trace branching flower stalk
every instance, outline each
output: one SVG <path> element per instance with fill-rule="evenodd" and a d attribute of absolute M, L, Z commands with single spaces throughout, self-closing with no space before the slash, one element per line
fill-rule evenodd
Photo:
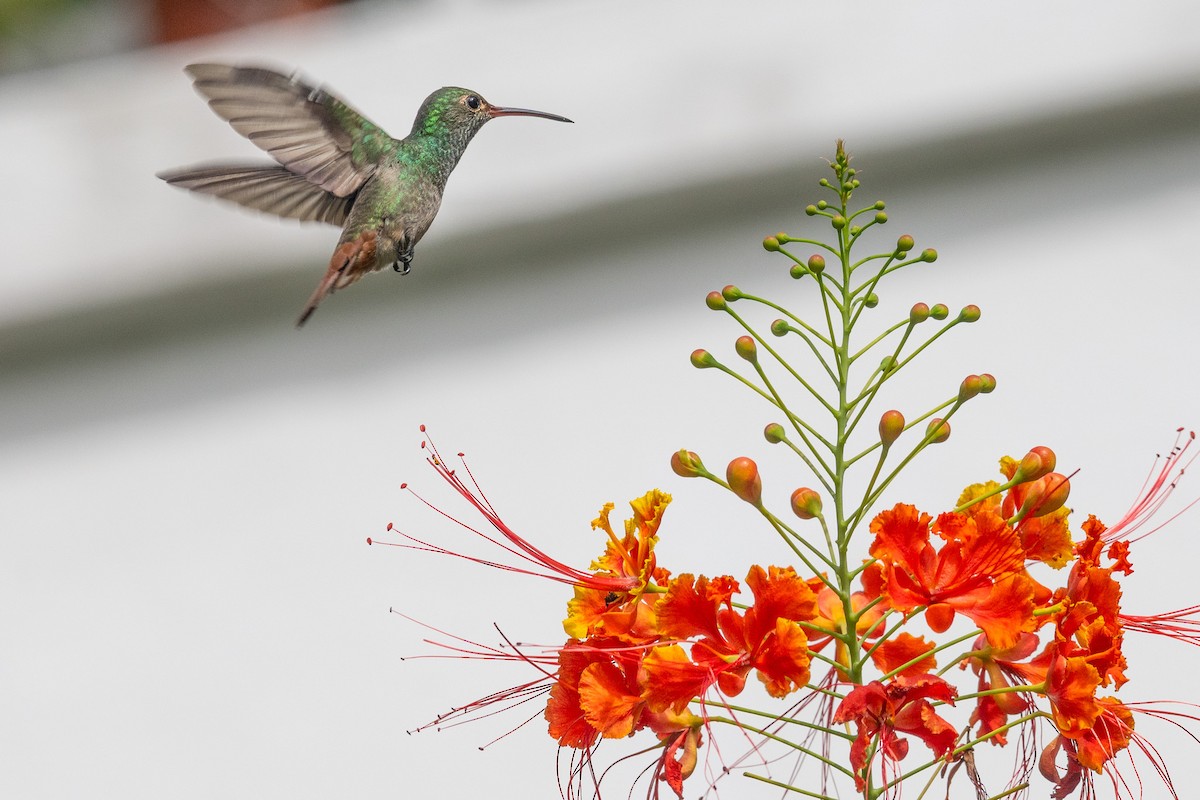
<path fill-rule="evenodd" d="M 735 369 L 701 348 L 690 355 L 695 368 L 718 370 L 741 383 L 783 419 L 766 424 L 763 438 L 795 455 L 805 483 L 790 493 L 790 518 L 766 507 L 758 464 L 748 456 L 734 457 L 720 476 L 687 448 L 672 454 L 669 465 L 678 477 L 706 479 L 753 506 L 786 547 L 792 564 L 751 566 L 744 579 L 673 572 L 659 565 L 656 549 L 670 495 L 655 489 L 634 500 L 623 530 L 610 525 L 611 502 L 591 524 L 604 535 L 604 551 L 585 569 L 567 565 L 512 530 L 486 498 L 464 462 L 452 468 L 429 440 L 427 461 L 499 536 L 442 513 L 502 552 L 500 557 L 465 555 L 389 526 L 399 545 L 572 585 L 561 646 L 492 648 L 451 636 L 453 658 L 524 662 L 535 670 L 532 680 L 459 707 L 430 726 L 482 716 L 544 695 L 549 734 L 573 754 L 564 782 L 564 797 L 600 796 L 610 773 L 595 762 L 614 740 L 648 735 L 655 744 L 627 757 L 653 758 L 645 772 L 648 798 L 666 788 L 682 798 L 686 779 L 708 788 L 735 772 L 802 797 L 834 800 L 850 790 L 864 800 L 894 797 L 911 781 L 918 797 L 1025 798 L 1036 780 L 1048 782 L 1052 798 L 1095 797 L 1105 783 L 1115 798 L 1139 797 L 1148 778 L 1160 796 L 1181 797 L 1156 749 L 1135 730 L 1135 714 L 1168 721 L 1199 742 L 1193 706 L 1123 701 L 1116 695 L 1126 683 L 1125 633 L 1153 633 L 1200 645 L 1200 605 L 1149 615 L 1126 614 L 1119 580 L 1132 572 L 1130 546 L 1156 530 L 1141 530 L 1164 503 L 1188 464 L 1193 435 L 1180 429 L 1174 449 L 1157 465 L 1126 516 L 1107 529 L 1094 515 L 1071 531 L 1068 476 L 1055 472 L 1057 457 L 1046 445 L 998 461 L 1003 479 L 967 485 L 936 517 L 903 502 L 879 507 L 892 484 L 927 448 L 950 439 L 950 422 L 965 404 L 997 387 L 991 374 L 966 375 L 945 399 L 909 418 L 899 409 L 876 410 L 884 388 L 952 329 L 980 319 L 979 307 L 913 304 L 905 317 L 864 334 L 882 288 L 903 270 L 935 262 L 938 254 L 903 234 L 887 252 L 859 255 L 872 230 L 888 222 L 883 201 L 854 208 L 859 176 L 841 142 L 821 187 L 832 195 L 805 209 L 832 230 L 832 242 L 780 233 L 764 239 L 765 250 L 788 258 L 791 277 L 813 288 L 820 302 L 819 320 L 806 320 L 777 303 L 731 285 L 707 295 L 706 304 L 741 328 L 733 350 L 746 366 Z M 1015 733 L 1015 759 L 999 777 L 976 756 L 1007 747 Z M 746 753 L 729 763 L 715 740 L 718 731 L 732 731 Z M 752 675 L 775 708 L 738 701 Z M 765 334 L 750 322 L 747 309 L 778 313 Z M 792 755 L 789 774 L 771 774 L 782 753 Z M 804 414 L 792 397 L 796 391 L 815 412 Z M 802 368 L 791 363 L 796 353 L 812 364 Z"/>

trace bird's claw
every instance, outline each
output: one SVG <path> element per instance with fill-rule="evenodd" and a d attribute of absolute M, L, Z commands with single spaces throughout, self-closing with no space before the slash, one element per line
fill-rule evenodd
<path fill-rule="evenodd" d="M 410 254 L 406 254 L 399 257 L 397 261 L 393 263 L 393 270 L 402 275 L 408 275 L 411 269 L 411 263 L 413 256 Z"/>

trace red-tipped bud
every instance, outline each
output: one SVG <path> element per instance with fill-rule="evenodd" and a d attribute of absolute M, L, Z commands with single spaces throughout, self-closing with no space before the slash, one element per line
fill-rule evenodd
<path fill-rule="evenodd" d="M 967 323 L 972 323 L 977 321 L 981 316 L 981 309 L 976 305 L 972 304 L 964 307 L 960 312 L 959 319 Z"/>
<path fill-rule="evenodd" d="M 937 260 L 938 254 L 936 250 L 932 248 L 928 248 L 921 252 L 921 260 L 927 262 L 931 263 Z"/>
<path fill-rule="evenodd" d="M 1017 466 L 1012 480 L 1021 484 L 1027 481 L 1035 481 L 1054 470 L 1055 464 L 1055 452 L 1046 447 L 1040 445 L 1028 451 Z"/>
<path fill-rule="evenodd" d="M 693 366 L 699 369 L 715 367 L 719 364 L 714 357 L 706 350 L 702 349 L 698 349 L 693 351 L 690 357 L 690 361 Z"/>
<path fill-rule="evenodd" d="M 755 339 L 748 335 L 739 336 L 735 343 L 735 349 L 738 355 L 745 360 L 752 363 L 757 363 L 757 349 Z"/>
<path fill-rule="evenodd" d="M 706 304 L 709 309 L 714 310 L 724 310 L 726 307 L 726 300 L 720 291 L 710 291 L 706 297 Z"/>
<path fill-rule="evenodd" d="M 734 302 L 745 296 L 738 287 L 733 285 L 727 285 L 722 290 L 722 295 L 727 302 Z"/>
<path fill-rule="evenodd" d="M 928 424 L 926 430 L 926 435 L 930 443 L 937 444 L 945 442 L 949 438 L 951 431 L 949 423 L 942 419 L 934 417 Z"/>
<path fill-rule="evenodd" d="M 913 248 L 915 244 L 915 242 L 912 236 L 907 234 L 899 237 L 897 241 L 896 248 L 896 253 L 905 253 Z"/>
<path fill-rule="evenodd" d="M 818 254 L 811 255 L 807 262 L 807 266 L 810 271 L 816 274 L 820 273 L 825 269 L 826 265 L 824 257 Z"/>
<path fill-rule="evenodd" d="M 670 461 L 672 470 L 681 477 L 698 477 L 706 471 L 700 458 L 695 452 L 682 449 L 672 454 Z"/>
<path fill-rule="evenodd" d="M 940 321 L 946 319 L 950 313 L 948 307 L 944 304 L 939 303 L 933 306 L 930 311 L 930 316 L 934 319 Z"/>
<path fill-rule="evenodd" d="M 774 252 L 780 250 L 780 242 L 777 236 L 769 236 L 763 239 L 763 248 L 769 252 Z"/>
<path fill-rule="evenodd" d="M 1029 508 L 1029 516 L 1038 517 L 1054 512 L 1063 506 L 1069 497 L 1070 489 L 1069 480 L 1062 474 L 1051 472 L 1029 484 L 1023 506 Z"/>
<path fill-rule="evenodd" d="M 805 520 L 821 517 L 823 505 L 820 496 L 810 488 L 803 487 L 795 490 L 791 496 L 791 507 L 794 514 L 799 518 Z"/>
<path fill-rule="evenodd" d="M 881 417 L 879 424 L 879 431 L 880 439 L 884 447 L 888 447 L 897 440 L 903 431 L 905 426 L 905 419 L 903 415 L 900 411 L 893 409 L 885 412 Z"/>
<path fill-rule="evenodd" d="M 787 335 L 792 329 L 786 321 L 782 319 L 776 319 L 771 324 L 770 329 L 773 335 L 780 337 Z"/>
<path fill-rule="evenodd" d="M 730 489 L 741 499 L 757 507 L 761 505 L 761 495 L 762 487 L 761 480 L 756 463 L 748 457 L 739 457 L 732 460 L 727 467 L 726 476 Z"/>
<path fill-rule="evenodd" d="M 778 423 L 770 423 L 764 427 L 764 438 L 770 443 L 780 443 L 786 439 L 786 432 L 783 426 Z"/>
<path fill-rule="evenodd" d="M 980 376 L 971 374 L 962 380 L 960 387 L 958 397 L 958 402 L 962 403 L 973 398 L 982 392 L 984 381 Z"/>
<path fill-rule="evenodd" d="M 930 309 L 928 305 L 922 302 L 918 302 L 911 307 L 910 312 L 910 324 L 919 324 L 929 318 L 930 314 Z"/>
<path fill-rule="evenodd" d="M 988 373 L 984 373 L 979 376 L 982 382 L 981 390 L 980 391 L 985 394 L 992 392 L 996 387 L 997 383 L 995 377 Z"/>

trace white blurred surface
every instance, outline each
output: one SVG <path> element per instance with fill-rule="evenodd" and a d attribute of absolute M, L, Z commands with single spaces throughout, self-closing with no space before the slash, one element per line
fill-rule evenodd
<path fill-rule="evenodd" d="M 931 452 L 888 496 L 938 511 L 968 483 L 992 477 L 996 457 L 1049 443 L 1074 478 L 1074 508 L 1115 520 L 1178 425 L 1200 424 L 1193 224 L 1200 209 L 1200 142 L 1187 127 L 1114 118 L 1109 128 L 1072 122 L 1088 107 L 1138 108 L 1139 97 L 1200 90 L 1193 5 L 1173 2 L 1156 14 L 1071 3 L 979 10 L 948 2 L 826 8 L 771 4 L 738 18 L 717 3 L 562 7 L 547 2 L 372 5 L 235 37 L 17 78 L 0 85 L 0 167 L 11 192 L 1 237 L 8 249 L 1 320 L 14 332 L 65 330 L 42 349 L 7 353 L 19 367 L 1 384 L 0 521 L 0 797 L 553 797 L 555 748 L 538 723 L 481 753 L 475 750 L 521 717 L 415 737 L 404 733 L 442 711 L 527 677 L 487 665 L 399 660 L 426 651 L 421 630 L 386 611 L 392 606 L 448 631 L 494 643 L 493 621 L 514 639 L 555 642 L 567 591 L 460 563 L 363 544 L 390 520 L 423 537 L 457 536 L 397 487 L 406 480 L 438 502 L 452 503 L 416 447 L 424 422 L 447 453 L 466 450 L 485 489 L 513 526 L 580 566 L 600 547 L 587 525 L 603 501 L 623 502 L 656 485 L 673 493 L 659 558 L 671 570 L 743 573 L 750 562 L 785 558 L 746 506 L 668 471 L 668 453 L 687 445 L 714 466 L 742 453 L 758 458 L 777 507 L 804 477 L 758 434 L 772 415 L 723 377 L 690 369 L 686 354 L 699 345 L 732 360 L 733 324 L 703 307 L 703 292 L 729 282 L 811 312 L 810 296 L 759 243 L 771 231 L 825 233 L 800 210 L 818 195 L 834 136 L 845 136 L 863 171 L 863 205 L 883 196 L 892 219 L 878 238 L 881 249 L 906 231 L 942 258 L 884 285 L 878 319 L 893 319 L 913 302 L 979 303 L 985 313 L 902 377 L 887 403 L 914 413 L 952 393 L 964 373 L 992 371 L 1000 389 L 963 410 L 948 444 Z M 326 302 L 306 329 L 293 330 L 292 297 L 279 297 L 237 326 L 156 323 L 93 348 L 84 317 L 113 308 L 112 329 L 139 325 L 137 311 L 201 286 L 234 305 L 247 273 L 321 272 L 334 231 L 278 224 L 167 189 L 152 172 L 179 163 L 256 154 L 194 97 L 179 68 L 202 57 L 298 64 L 397 135 L 407 131 L 415 105 L 436 85 L 468 84 L 495 101 L 567 114 L 575 127 L 512 120 L 489 126 L 470 148 L 408 278 L 377 275 Z M 1194 604 L 1195 514 L 1137 547 L 1125 602 L 1137 614 Z M 1179 697 L 1185 646 L 1131 640 L 1129 700 Z M 786 172 L 764 188 L 795 187 L 778 207 L 732 202 L 721 189 L 778 164 Z M 1185 798 L 1200 784 L 1194 753 L 1180 736 L 1156 736 Z M 528 252 L 504 245 L 502 259 L 454 260 L 514 227 L 528 233 Z M 573 210 L 596 220 L 577 244 L 537 226 Z M 625 236 L 620 209 L 659 191 L 680 206 L 651 204 L 634 235 Z M 721 784 L 726 796 L 761 796 L 763 789 L 735 777 Z M 1015 157 L 989 136 L 1014 136 Z"/>

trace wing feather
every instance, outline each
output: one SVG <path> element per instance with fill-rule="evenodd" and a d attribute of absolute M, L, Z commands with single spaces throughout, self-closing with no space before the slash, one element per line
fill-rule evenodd
<path fill-rule="evenodd" d="M 237 203 L 245 207 L 287 218 L 305 221 L 318 221 L 340 226 L 344 223 L 354 198 L 353 194 L 348 197 L 340 197 L 282 166 L 270 165 L 237 166 L 217 165 L 215 166 L 187 168 L 162 172 L 157 175 L 168 183 Z"/>
<path fill-rule="evenodd" d="M 294 75 L 289 76 L 268 68 L 211 64 L 193 64 L 185 69 L 193 77 L 195 87 L 215 113 L 284 166 L 338 197 L 348 197 L 358 190 L 374 172 L 380 159 L 396 148 L 397 142 L 376 125 L 335 95 Z"/>

